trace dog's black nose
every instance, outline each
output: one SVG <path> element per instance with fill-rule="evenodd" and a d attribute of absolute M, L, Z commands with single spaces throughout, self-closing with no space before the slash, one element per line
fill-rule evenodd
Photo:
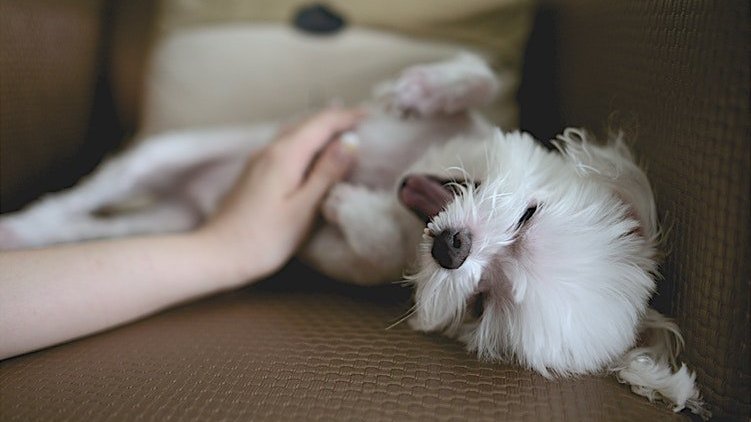
<path fill-rule="evenodd" d="M 471 233 L 465 230 L 447 229 L 435 236 L 431 252 L 432 256 L 441 267 L 448 269 L 455 269 L 460 267 L 469 255 L 471 248 Z"/>

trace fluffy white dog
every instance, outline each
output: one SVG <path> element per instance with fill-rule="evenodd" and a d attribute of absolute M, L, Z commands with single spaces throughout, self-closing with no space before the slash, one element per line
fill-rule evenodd
<path fill-rule="evenodd" d="M 658 277 L 658 228 L 653 195 L 648 181 L 619 136 L 604 146 L 595 145 L 583 130 L 569 129 L 557 138 L 551 151 L 523 133 L 502 133 L 470 110 L 492 100 L 500 84 L 483 60 L 468 53 L 450 61 L 407 68 L 396 81 L 378 87 L 379 103 L 371 107 L 370 117 L 345 139 L 359 144 L 361 160 L 348 181 L 332 188 L 323 206 L 324 223 L 312 236 L 302 251 L 302 257 L 329 276 L 360 284 L 376 284 L 405 278 L 415 288 L 415 305 L 409 314 L 411 326 L 420 331 L 440 331 L 461 341 L 482 358 L 513 360 L 548 377 L 612 371 L 638 394 L 672 403 L 676 411 L 685 407 L 703 413 L 693 374 L 675 360 L 683 341 L 676 325 L 647 307 Z M 0 219 L 0 245 L 6 249 L 130 234 L 188 230 L 212 212 L 239 174 L 248 156 L 273 138 L 279 124 L 169 133 L 146 139 L 130 151 L 105 163 L 96 173 L 71 190 L 47 196 L 21 212 Z"/>

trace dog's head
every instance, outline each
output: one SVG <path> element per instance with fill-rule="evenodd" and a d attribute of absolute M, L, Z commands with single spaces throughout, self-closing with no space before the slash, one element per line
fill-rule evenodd
<path fill-rule="evenodd" d="M 513 358 L 543 373 L 584 373 L 598 370 L 635 343 L 637 327 L 653 290 L 656 271 L 656 217 L 652 192 L 645 175 L 634 163 L 626 146 L 617 138 L 607 146 L 592 145 L 583 131 L 569 129 L 556 140 L 557 151 L 549 151 L 525 134 L 496 132 L 493 139 L 471 145 L 459 142 L 445 149 L 457 157 L 456 167 L 446 169 L 446 174 L 412 174 L 405 178 L 398 195 L 404 205 L 426 221 L 425 233 L 419 246 L 415 265 L 406 276 L 415 286 L 415 311 L 410 324 L 419 330 L 443 332 L 459 338 L 483 358 Z"/>

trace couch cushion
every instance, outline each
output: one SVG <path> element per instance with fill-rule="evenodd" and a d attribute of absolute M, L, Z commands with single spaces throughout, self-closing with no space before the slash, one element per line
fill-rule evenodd
<path fill-rule="evenodd" d="M 300 8 L 315 3 L 301 0 L 285 0 L 272 2 L 232 0 L 213 1 L 199 0 L 162 0 L 156 26 L 155 48 L 146 73 L 139 131 L 143 134 L 190 127 L 286 118 L 311 108 L 321 108 L 336 98 L 349 105 L 368 99 L 375 84 L 393 77 L 408 65 L 445 59 L 454 55 L 460 49 L 472 49 L 488 57 L 502 77 L 502 89 L 497 102 L 487 110 L 491 118 L 507 128 L 518 126 L 515 96 L 523 47 L 529 30 L 532 5 L 531 0 L 473 0 L 459 4 L 451 0 L 379 3 L 361 0 L 327 2 L 327 6 L 347 22 L 343 30 L 323 36 L 306 33 L 293 26 L 292 22 Z M 388 10 L 397 8 L 401 12 L 395 15 Z M 116 92 L 125 91 L 118 86 Z M 127 102 L 120 107 L 128 108 Z"/>
<path fill-rule="evenodd" d="M 275 278 L 254 287 L 184 306 L 109 332 L 0 363 L 0 412 L 5 420 L 132 420 L 137 418 L 192 420 L 413 420 L 611 420 L 682 420 L 663 405 L 651 404 L 611 377 L 585 377 L 575 380 L 551 380 L 506 364 L 480 362 L 459 344 L 443 337 L 412 332 L 405 324 L 386 330 L 408 307 L 408 292 L 396 286 L 374 289 L 341 286 L 294 265 Z"/>

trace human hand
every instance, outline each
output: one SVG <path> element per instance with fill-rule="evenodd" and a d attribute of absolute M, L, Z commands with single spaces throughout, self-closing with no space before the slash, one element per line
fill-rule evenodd
<path fill-rule="evenodd" d="M 211 248 L 217 255 L 217 259 L 226 260 L 229 265 L 235 265 L 240 279 L 244 280 L 260 278 L 277 270 L 291 257 L 305 237 L 317 214 L 320 203 L 330 187 L 345 176 L 355 160 L 354 149 L 338 140 L 328 143 L 335 136 L 354 127 L 365 114 L 360 110 L 329 109 L 279 133 L 274 141 L 258 153 L 249 161 L 243 174 L 215 214 L 197 233 L 204 241 L 212 242 Z"/>
<path fill-rule="evenodd" d="M 0 255 L 0 268 L 12 270 L 0 272 L 0 329 L 0 360 L 9 357 L 83 336 L 128 322 L 181 302 L 236 287 L 269 274 L 285 263 L 303 240 L 329 187 L 344 176 L 355 160 L 353 151 L 339 141 L 326 143 L 338 134 L 353 127 L 364 114 L 357 111 L 329 110 L 309 119 L 302 124 L 279 134 L 276 140 L 257 154 L 247 165 L 245 171 L 217 211 L 201 228 L 189 233 L 142 236 L 4 253 Z"/>

